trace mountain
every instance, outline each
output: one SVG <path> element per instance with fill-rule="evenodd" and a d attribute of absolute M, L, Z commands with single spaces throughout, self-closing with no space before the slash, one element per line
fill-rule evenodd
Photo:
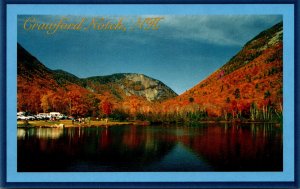
<path fill-rule="evenodd" d="M 84 86 L 84 81 L 76 76 L 70 73 L 63 70 L 52 70 L 52 73 L 54 78 L 59 85 L 64 85 L 73 83 L 74 84 L 81 85 L 79 86 Z"/>
<path fill-rule="evenodd" d="M 17 70 L 18 94 L 20 94 L 26 91 L 30 91 L 30 87 L 38 88 L 42 91 L 47 89 L 53 89 L 53 90 L 59 86 L 54 79 L 52 70 L 51 70 L 43 65 L 38 59 L 33 56 L 22 47 L 21 45 L 17 44 Z"/>
<path fill-rule="evenodd" d="M 75 98 L 74 94 L 80 97 L 81 103 L 86 104 L 86 101 L 97 101 L 108 101 L 116 107 L 120 108 L 126 103 L 130 105 L 134 100 L 137 105 L 150 105 L 155 102 L 165 100 L 177 96 L 176 93 L 162 82 L 142 74 L 132 73 L 121 73 L 105 76 L 98 76 L 86 78 L 79 78 L 72 74 L 62 70 L 52 70 L 43 65 L 38 59 L 33 56 L 19 44 L 17 44 L 17 50 L 18 56 L 17 60 L 18 96 L 18 110 L 36 112 L 52 110 L 68 112 L 71 107 L 69 102 L 73 101 L 69 98 Z M 69 106 L 69 108 L 63 108 L 62 105 Z"/>
<path fill-rule="evenodd" d="M 121 73 L 105 76 L 98 76 L 86 78 L 79 78 L 74 75 L 62 70 L 52 70 L 46 67 L 22 47 L 18 44 L 18 110 L 35 112 L 58 111 L 71 115 L 95 115 L 111 113 L 112 109 L 126 114 L 139 119 L 151 119 L 156 122 L 165 119 L 169 121 L 191 119 L 200 115 L 204 117 L 223 117 L 244 118 L 254 120 L 271 120 L 270 117 L 282 115 L 283 92 L 283 27 L 282 22 L 262 32 L 245 44 L 243 48 L 225 64 L 208 77 L 186 92 L 179 96 L 171 89 L 161 82 L 142 74 L 132 73 Z M 186 112 L 199 112 L 192 115 Z"/>
<path fill-rule="evenodd" d="M 79 78 L 74 75 L 62 70 L 53 70 L 54 79 L 56 80 L 58 84 L 63 85 L 70 83 L 76 84 L 89 90 L 95 93 L 100 94 L 108 92 L 114 95 L 117 99 L 121 100 L 128 96 L 136 95 L 137 96 L 143 97 L 149 101 L 161 101 L 178 96 L 175 92 L 163 83 L 160 81 L 147 76 L 142 74 L 132 73 L 120 73 L 104 76 L 97 76 L 85 78 Z"/>
<path fill-rule="evenodd" d="M 197 109 L 206 110 L 210 116 L 221 116 L 228 113 L 239 113 L 248 112 L 253 107 L 264 110 L 267 106 L 272 108 L 277 111 L 282 111 L 283 75 L 283 45 L 282 41 L 283 31 L 283 25 L 282 22 L 262 32 L 245 44 L 243 48 L 224 65 L 198 84 L 181 95 L 166 101 L 163 106 L 170 111 L 176 111 L 177 107 L 193 110 Z"/>
<path fill-rule="evenodd" d="M 177 96 L 177 94 L 163 83 L 161 81 L 154 79 L 142 74 L 130 73 L 118 73 L 120 74 L 115 74 L 107 76 L 90 77 L 83 80 L 86 82 L 86 87 L 93 91 L 93 92 L 100 93 L 104 92 L 106 90 L 110 91 L 113 94 L 118 98 L 123 99 L 124 96 L 129 96 L 134 95 L 144 97 L 149 101 L 161 101 Z"/>

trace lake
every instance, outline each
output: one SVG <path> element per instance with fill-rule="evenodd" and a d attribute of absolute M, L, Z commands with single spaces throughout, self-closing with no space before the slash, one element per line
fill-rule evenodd
<path fill-rule="evenodd" d="M 179 171 L 196 172 L 209 171 L 283 171 L 283 145 L 282 128 L 276 124 L 258 123 L 247 124 L 243 123 L 234 124 L 230 123 L 205 123 L 193 126 L 186 126 L 172 125 L 164 126 L 160 125 L 146 126 L 125 126 L 56 128 L 39 128 L 17 129 L 18 172 L 122 172 L 126 171 L 141 172 L 147 171 L 151 172 L 156 171 L 160 172 Z"/>

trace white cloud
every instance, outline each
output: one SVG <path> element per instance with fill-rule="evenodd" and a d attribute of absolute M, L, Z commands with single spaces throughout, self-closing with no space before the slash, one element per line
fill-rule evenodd
<path fill-rule="evenodd" d="M 256 35 L 261 31 L 275 24 L 281 20 L 280 16 L 272 15 L 243 15 L 239 16 L 235 15 L 219 15 L 215 16 L 209 15 L 196 15 L 192 16 L 166 16 L 162 23 L 162 28 L 167 27 L 169 31 L 170 36 L 176 38 L 180 38 L 194 40 L 198 40 L 209 43 L 219 45 L 242 45 Z"/>
<path fill-rule="evenodd" d="M 160 27 L 159 31 L 147 31 L 143 32 L 137 31 L 129 33 L 128 32 L 115 34 L 114 35 L 115 40 L 126 40 L 135 43 L 145 44 L 149 41 L 162 38 L 174 40 L 192 40 L 215 45 L 234 46 L 241 46 L 249 40 L 265 29 L 270 27 L 278 22 L 282 20 L 281 16 L 275 15 L 152 15 L 130 16 L 106 15 L 84 16 L 86 15 L 33 15 L 38 21 L 46 23 L 58 21 L 63 17 L 67 17 L 72 22 L 80 21 L 84 17 L 90 20 L 94 17 L 103 17 L 109 20 L 116 20 L 121 17 L 124 17 L 124 25 L 132 25 L 139 17 L 143 18 L 150 17 L 164 17 L 160 22 Z M 76 32 L 80 35 L 89 35 L 97 37 L 99 36 L 99 31 L 97 32 Z M 19 26 L 23 24 L 25 19 L 32 15 L 26 15 L 18 17 L 18 22 Z"/>

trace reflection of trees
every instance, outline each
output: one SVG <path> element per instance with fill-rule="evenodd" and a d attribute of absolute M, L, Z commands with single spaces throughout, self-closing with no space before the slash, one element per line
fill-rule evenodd
<path fill-rule="evenodd" d="M 35 129 L 17 129 L 17 135 L 18 139 L 23 139 L 34 136 L 35 137 L 39 138 L 52 139 L 58 139 L 63 133 L 63 129 L 61 128 L 37 128 Z"/>
<path fill-rule="evenodd" d="M 195 152 L 206 159 L 217 171 L 278 171 L 282 170 L 282 133 L 272 125 L 253 125 L 245 125 L 239 126 L 235 125 L 209 126 L 202 128 L 203 135 L 196 135 L 192 137 L 188 136 L 184 136 L 179 139 L 182 143 L 191 148 Z M 187 128 L 187 132 L 192 133 L 196 133 L 200 128 Z"/>
<path fill-rule="evenodd" d="M 117 127 L 101 128 L 97 127 L 93 128 L 72 128 L 64 129 L 63 135 L 59 138 L 55 140 L 35 137 L 30 137 L 25 140 L 18 141 L 18 163 L 20 163 L 18 169 L 20 171 L 64 171 L 68 170 L 68 167 L 76 166 L 76 162 L 84 162 L 89 166 L 85 167 L 81 167 L 81 171 L 125 171 L 130 170 L 141 171 L 142 167 L 149 163 L 159 160 L 164 156 L 173 148 L 174 144 L 161 140 L 157 140 L 159 133 L 152 133 L 144 129 L 138 129 L 134 126 L 130 127 L 126 127 Z M 29 152 L 32 156 L 27 156 Z M 72 167 L 72 171 L 77 168 Z"/>
<path fill-rule="evenodd" d="M 228 124 L 217 125 L 211 124 L 204 124 L 193 127 L 175 126 L 153 126 L 149 127 L 135 126 L 80 128 L 68 128 L 59 130 L 51 129 L 41 129 L 42 135 L 37 135 L 38 129 L 30 129 L 25 132 L 18 132 L 18 171 L 125 171 L 143 171 L 147 165 L 158 162 L 170 152 L 179 141 L 194 152 L 200 158 L 202 158 L 217 171 L 277 171 L 282 170 L 282 131 L 272 125 L 258 125 L 250 124 L 241 126 Z M 54 134 L 51 138 L 49 133 Z"/>

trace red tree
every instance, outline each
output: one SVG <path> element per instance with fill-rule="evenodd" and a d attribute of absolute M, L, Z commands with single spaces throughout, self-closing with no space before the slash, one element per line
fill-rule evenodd
<path fill-rule="evenodd" d="M 112 104 L 110 102 L 106 101 L 103 102 L 101 107 L 104 114 L 108 117 L 112 112 Z"/>

